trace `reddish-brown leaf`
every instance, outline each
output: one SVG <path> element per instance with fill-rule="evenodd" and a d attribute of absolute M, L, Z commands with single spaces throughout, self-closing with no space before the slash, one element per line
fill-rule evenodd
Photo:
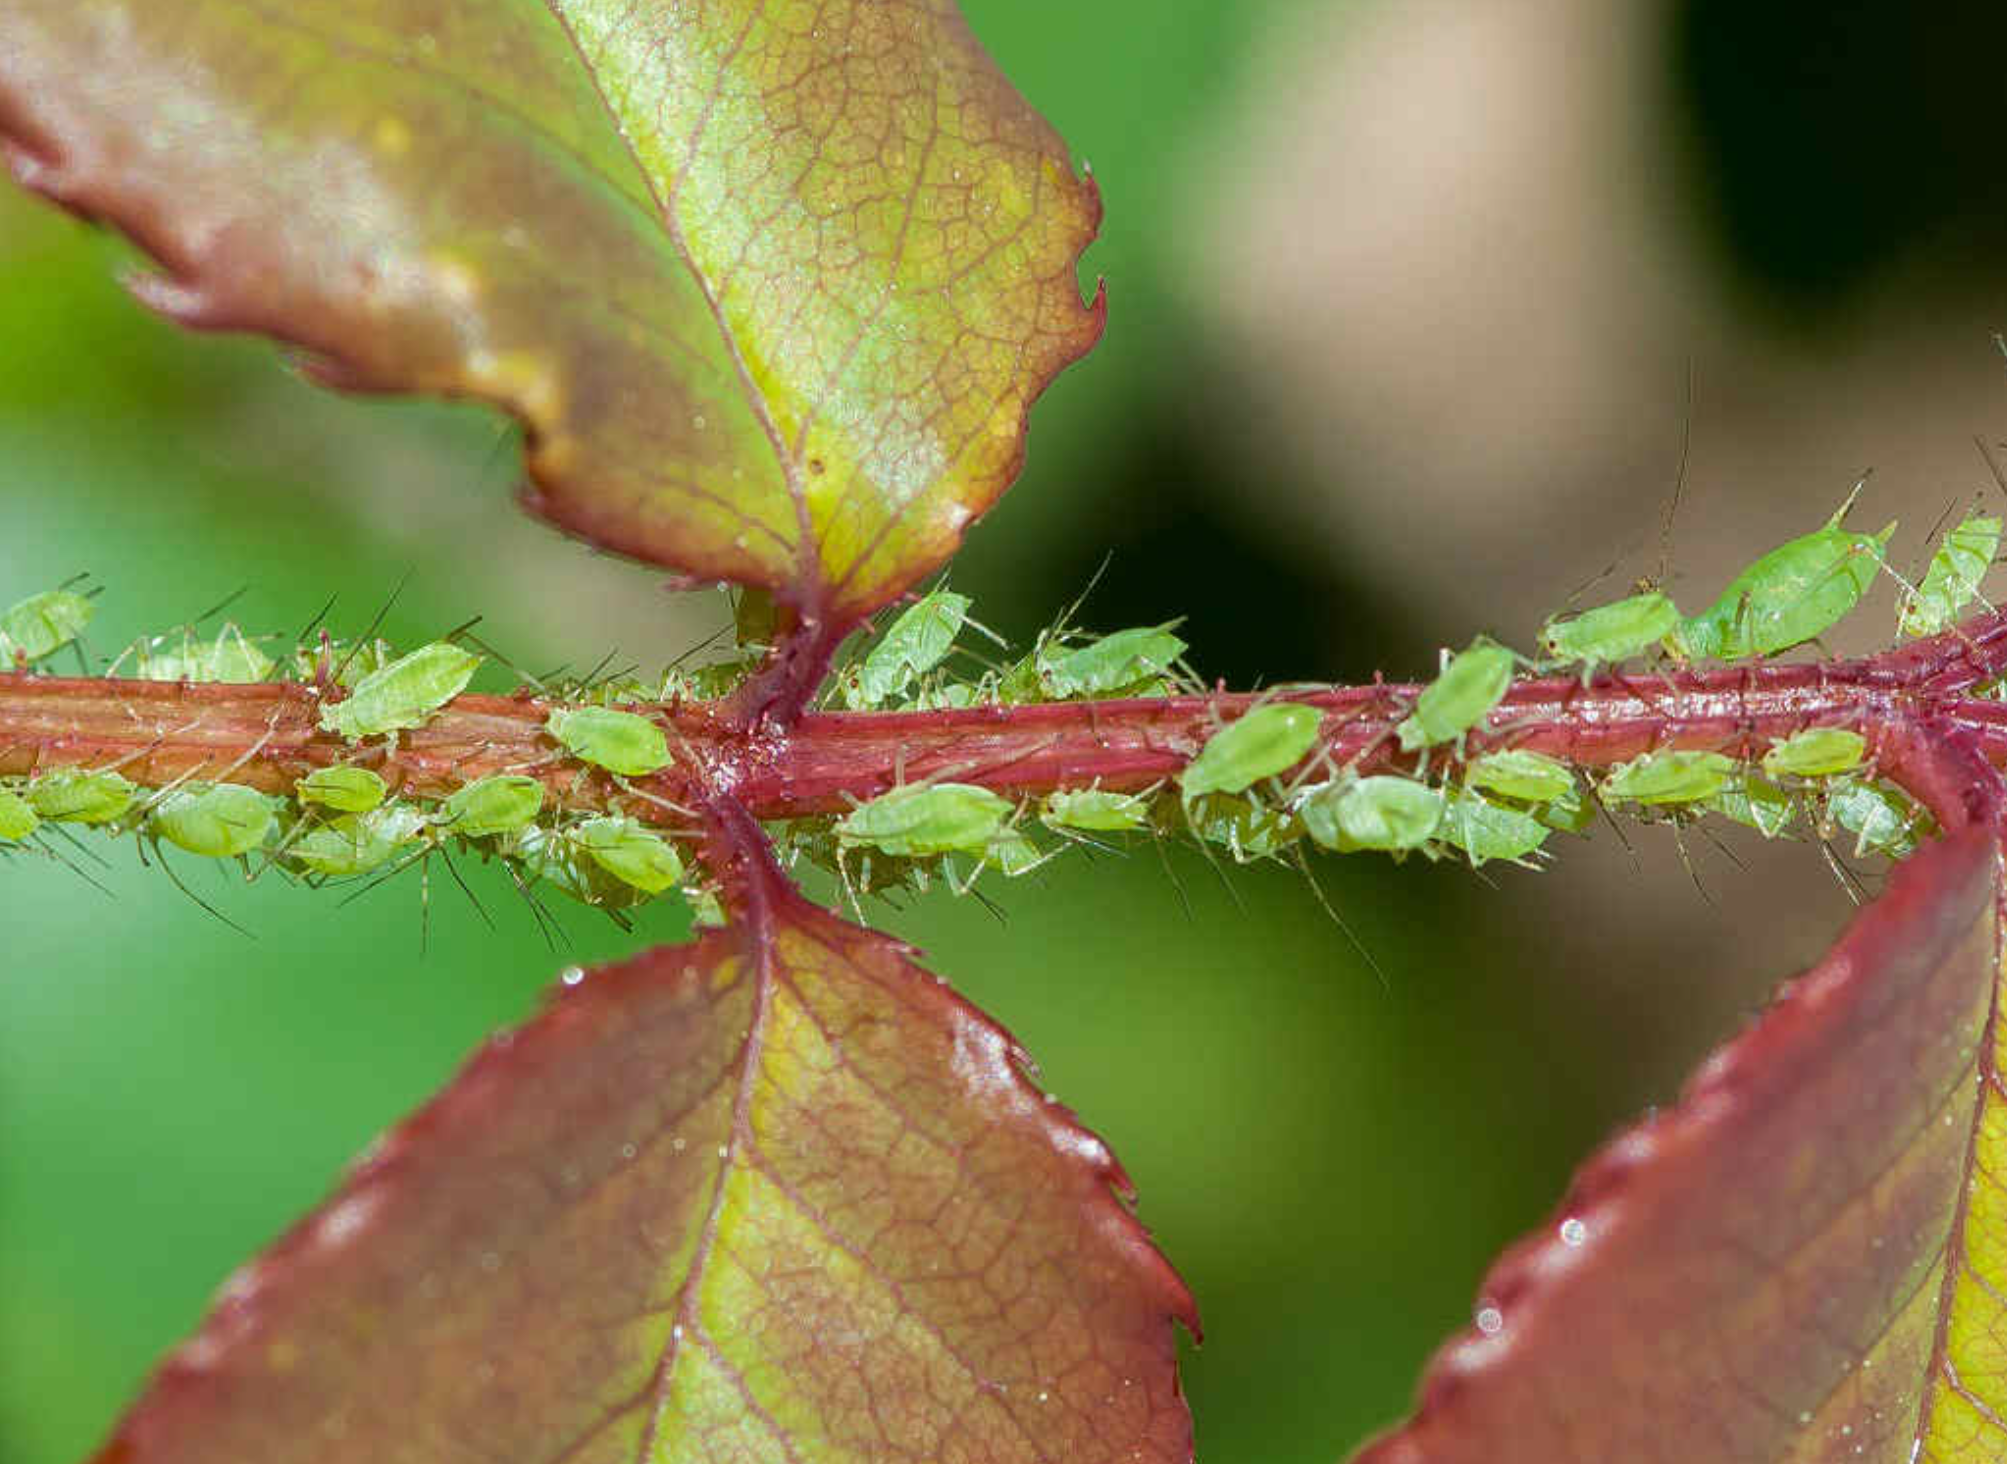
<path fill-rule="evenodd" d="M 1027 408 L 1053 375 L 1097 339 L 1101 310 L 1082 306 L 1074 264 L 1099 223 L 1095 189 L 1073 175 L 1062 142 L 1001 77 L 948 0 L 864 4 L 558 0 L 265 0 L 13 0 L 0 39 L 0 139 L 24 183 L 131 234 L 166 270 L 138 283 L 143 299 L 191 326 L 266 332 L 308 348 L 324 378 L 353 388 L 467 395 L 501 403 L 526 423 L 537 509 L 600 544 L 699 575 L 772 586 L 809 616 L 845 625 L 939 564 L 1017 472 Z"/>
<path fill-rule="evenodd" d="M 1550 1226 L 1511 1249 L 1483 1284 L 1475 1326 L 1446 1347 L 1432 1365 L 1415 1418 L 1361 1454 L 1358 1464 L 1608 1464 L 1618 1460 L 1722 1464 L 1794 1461 L 1996 1461 L 2007 1456 L 2002 1270 L 2007 1248 L 2000 1183 L 2007 1131 L 1989 1026 L 1996 986 L 1998 851 L 1986 827 L 1971 828 L 1922 851 L 1901 868 L 1820 965 L 1793 983 L 1760 1022 L 1703 1067 L 1677 1105 L 1620 1137 L 1585 1167 Z"/>
<path fill-rule="evenodd" d="M 170 1359 L 102 1456 L 126 1464 L 233 1460 L 552 1464 L 562 1461 L 1186 1461 L 1190 1422 L 1175 1379 L 1173 1318 L 1193 1324 L 1190 1297 L 1115 1192 L 1127 1183 L 1103 1144 L 1032 1086 L 1011 1038 L 909 960 L 904 948 L 779 892 L 745 927 L 586 974 L 576 972 L 545 1014 L 480 1053 L 444 1094 L 384 1140 L 325 1206 L 229 1282 L 199 1334 Z"/>

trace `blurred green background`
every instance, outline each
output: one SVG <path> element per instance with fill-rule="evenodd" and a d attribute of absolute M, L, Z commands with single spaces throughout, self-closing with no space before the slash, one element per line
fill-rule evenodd
<path fill-rule="evenodd" d="M 2007 426 L 1997 356 L 2003 185 L 1987 146 L 2002 17 L 1972 10 L 1973 35 L 1895 6 L 1613 6 L 1590 0 L 1325 6 L 1269 0 L 964 0 L 1001 64 L 1095 169 L 1109 217 L 1088 267 L 1110 281 L 1109 338 L 1038 410 L 1028 471 L 954 569 L 985 621 L 1023 642 L 1113 554 L 1085 618 L 1100 629 L 1185 615 L 1197 665 L 1234 683 L 1414 674 L 1477 621 L 1513 639 L 1626 550 L 1620 581 L 1671 550 L 1678 578 L 1811 525 L 1867 465 L 1881 467 L 1874 521 L 1903 512 L 1912 551 L 1939 510 L 1983 483 L 1968 439 Z M 1140 1185 L 1142 1214 L 1197 1291 L 1208 1332 L 1185 1373 L 1204 1460 L 1329 1461 L 1402 1413 L 1429 1349 L 1467 1318 L 1488 1256 L 1549 1214 L 1575 1162 L 1625 1117 L 1675 1094 L 1679 1074 L 1829 937 L 1848 907 L 1807 850 L 1692 848 L 1698 892 L 1667 839 L 1571 848 L 1552 874 L 1333 862 L 1321 873 L 1376 973 L 1289 873 L 1213 870 L 1192 858 L 1070 859 L 1002 897 L 1007 919 L 949 900 L 882 915 L 1026 1042 L 1053 1088 L 1109 1138 Z M 492 930 L 448 882 L 408 876 L 354 904 L 196 867 L 182 872 L 251 937 L 213 920 L 123 845 L 77 871 L 17 856 L 0 883 L 0 1461 L 53 1464 L 85 1453 L 233 1266 L 311 1205 L 368 1139 L 438 1086 L 487 1031 L 523 1017 L 555 969 L 679 934 L 666 913 L 629 936 L 580 910 L 552 951 L 504 885 L 473 871 Z M 337 399 L 294 382 L 262 344 L 182 337 L 131 307 L 112 282 L 117 244 L 8 193 L 0 219 L 0 595 L 22 594 L 87 569 L 107 587 L 93 643 L 106 653 L 244 590 L 230 613 L 258 631 L 294 631 L 334 594 L 336 625 L 360 626 L 408 572 L 386 633 L 410 642 L 483 613 L 488 637 L 526 666 L 668 658 L 716 627 L 723 610 L 524 523 L 507 502 L 515 465 L 499 423 L 472 409 Z M 1687 417 L 1694 448 L 1675 541 L 1659 530 Z M 1432 279 L 1524 313 L 1487 324 L 1446 300 Z"/>

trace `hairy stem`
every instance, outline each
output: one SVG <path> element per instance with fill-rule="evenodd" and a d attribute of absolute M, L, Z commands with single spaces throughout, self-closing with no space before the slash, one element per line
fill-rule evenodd
<path fill-rule="evenodd" d="M 759 821 L 837 812 L 903 782 L 954 778 L 1018 797 L 1083 786 L 1136 791 L 1173 777 L 1219 726 L 1261 700 L 1288 698 L 1326 711 L 1322 757 L 1363 771 L 1434 772 L 1457 757 L 1505 746 L 1530 748 L 1587 768 L 1605 767 L 1657 748 L 1716 749 L 1746 758 L 1811 725 L 1853 726 L 1893 768 L 1918 765 L 1917 739 L 1954 738 L 1978 757 L 2007 763 L 2007 706 L 1969 694 L 2007 668 L 2007 612 L 1865 660 L 1605 675 L 1586 685 L 1573 678 L 1531 677 L 1516 684 L 1487 726 L 1461 749 L 1435 748 L 1428 765 L 1400 751 L 1391 734 L 1419 688 L 1397 684 L 1117 701 L 983 706 L 953 711 L 803 714 L 792 726 L 745 718 L 743 703 L 670 703 L 654 709 L 670 732 L 675 764 L 631 786 L 686 808 L 728 800 Z M 183 778 L 224 777 L 277 793 L 314 768 L 346 761 L 372 766 L 407 793 L 440 795 L 485 774 L 514 770 L 542 777 L 563 806 L 588 811 L 625 798 L 617 781 L 564 758 L 542 729 L 550 704 L 533 696 L 462 696 L 396 744 L 353 747 L 317 728 L 319 700 L 312 686 L 291 683 L 210 685 L 0 674 L 0 774 L 22 774 L 60 765 L 115 766 L 135 782 L 156 787 Z M 630 811 L 662 822 L 670 817 L 653 803 Z"/>

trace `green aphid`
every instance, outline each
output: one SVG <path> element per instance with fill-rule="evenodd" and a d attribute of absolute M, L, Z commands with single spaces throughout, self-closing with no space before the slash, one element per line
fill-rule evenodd
<path fill-rule="evenodd" d="M 546 731 L 572 754 L 583 761 L 623 776 L 640 776 L 661 770 L 672 762 L 662 727 L 644 715 L 603 707 L 554 708 L 546 721 Z"/>
<path fill-rule="evenodd" d="M 0 670 L 9 670 L 44 659 L 75 639 L 87 627 L 96 610 L 91 600 L 67 590 L 53 590 L 33 595 L 19 602 L 0 615 Z"/>
<path fill-rule="evenodd" d="M 1395 729 L 1402 749 L 1409 752 L 1457 740 L 1486 719 L 1505 697 L 1516 658 L 1511 650 L 1481 636 L 1461 653 L 1445 655 L 1441 674 L 1419 694 L 1411 712 Z"/>
<path fill-rule="evenodd" d="M 840 847 L 868 847 L 891 855 L 917 858 L 956 853 L 980 854 L 986 851 L 1013 811 L 1013 803 L 988 789 L 959 783 L 905 785 L 858 806 L 833 826 Z"/>
<path fill-rule="evenodd" d="M 41 818 L 30 804 L 15 791 L 0 788 L 0 842 L 19 842 L 31 836 L 40 825 Z"/>
<path fill-rule="evenodd" d="M 1553 828 L 1539 817 L 1524 810 L 1497 804 L 1466 787 L 1456 791 L 1448 800 L 1435 835 L 1440 841 L 1465 852 L 1475 867 L 1493 860 L 1524 861 L 1540 849 Z"/>
<path fill-rule="evenodd" d="M 1142 694 L 1155 689 L 1188 648 L 1185 642 L 1170 632 L 1175 620 L 1159 626 L 1121 630 L 1069 648 L 1041 645 L 1032 658 L 1039 688 L 1047 698 L 1057 700 Z"/>
<path fill-rule="evenodd" d="M 178 650 L 159 651 L 163 638 L 137 645 L 135 677 L 142 680 L 199 683 L 245 683 L 265 680 L 274 667 L 274 660 L 244 636 L 238 625 L 225 622 L 212 642 L 197 641 L 186 629 L 182 632 Z"/>
<path fill-rule="evenodd" d="M 1422 848 L 1434 837 L 1443 820 L 1446 800 L 1442 791 L 1411 779 L 1386 774 L 1361 778 L 1340 778 L 1314 788 L 1299 800 L 1294 811 L 1311 838 L 1325 848 L 1340 852 L 1373 851 L 1401 853 Z"/>
<path fill-rule="evenodd" d="M 1851 611 L 1876 578 L 1894 522 L 1875 535 L 1853 533 L 1839 527 L 1859 492 L 1858 487 L 1822 528 L 1773 549 L 1743 570 L 1709 609 L 1680 622 L 1667 638 L 1668 649 L 1686 661 L 1712 658 L 1731 661 L 1784 651 L 1822 634 Z"/>
<path fill-rule="evenodd" d="M 1227 848 L 1237 863 L 1245 864 L 1275 858 L 1301 838 L 1305 828 L 1296 815 L 1259 801 L 1222 794 L 1210 794 L 1184 803 L 1184 815 L 1189 828 L 1203 842 Z"/>
<path fill-rule="evenodd" d="M 659 894 L 677 884 L 683 876 L 683 863 L 671 843 L 633 819 L 608 814 L 587 819 L 567 831 L 571 842 L 607 872 L 628 885 L 650 895 Z"/>
<path fill-rule="evenodd" d="M 515 835 L 508 850 L 530 880 L 541 880 L 587 905 L 606 910 L 616 910 L 636 905 L 650 898 L 644 891 L 612 874 L 567 836 L 533 824 Z"/>
<path fill-rule="evenodd" d="M 1537 752 L 1519 749 L 1510 749 L 1485 754 L 1471 761 L 1464 774 L 1467 785 L 1530 803 L 1547 803 L 1566 798 L 1577 789 L 1574 775 L 1566 764 Z"/>
<path fill-rule="evenodd" d="M 1150 801 L 1142 796 L 1097 789 L 1058 790 L 1046 795 L 1040 806 L 1039 819 L 1052 829 L 1096 833 L 1113 833 L 1143 828 L 1150 820 Z"/>
<path fill-rule="evenodd" d="M 1018 829 L 1006 826 L 993 835 L 984 851 L 982 864 L 996 869 L 1009 878 L 1017 878 L 1034 870 L 1043 864 L 1048 856 L 1040 852 L 1034 842 Z"/>
<path fill-rule="evenodd" d="M 1214 734 L 1177 777 L 1186 802 L 1209 793 L 1238 794 L 1258 781 L 1281 774 L 1300 762 L 1315 746 L 1323 715 L 1318 709 L 1299 703 L 1269 703 L 1255 707 Z"/>
<path fill-rule="evenodd" d="M 1531 811 L 1538 820 L 1548 828 L 1558 831 L 1578 834 L 1584 832 L 1595 820 L 1596 808 L 1592 800 L 1586 798 L 1580 788 L 1576 786 L 1560 797 L 1534 807 Z"/>
<path fill-rule="evenodd" d="M 1787 831 L 1797 811 L 1790 793 L 1775 783 L 1757 774 L 1745 772 L 1739 780 L 1701 802 L 1703 806 L 1749 828 L 1754 829 L 1767 839 L 1779 837 Z"/>
<path fill-rule="evenodd" d="M 1659 591 L 1646 591 L 1572 616 L 1548 619 L 1540 633 L 1540 648 L 1558 663 L 1581 663 L 1585 683 L 1599 665 L 1621 662 L 1641 654 L 1661 642 L 1680 623 L 1680 614 L 1672 599 Z"/>
<path fill-rule="evenodd" d="M 43 820 L 94 825 L 116 821 L 129 810 L 138 792 L 137 786 L 116 772 L 105 770 L 95 771 L 64 767 L 39 774 L 30 781 L 26 796 L 34 812 Z"/>
<path fill-rule="evenodd" d="M 1854 857 L 1863 857 L 1871 853 L 1897 858 L 1905 857 L 1917 847 L 1922 817 L 1904 797 L 1878 784 L 1849 778 L 1839 779 L 1829 786 L 1824 812 L 1827 824 L 1835 823 L 1856 835 Z"/>
<path fill-rule="evenodd" d="M 1921 584 L 1905 600 L 1899 618 L 1899 633 L 1911 636 L 1928 636 L 1950 628 L 1966 605 L 1979 597 L 1979 586 L 1999 550 L 2003 524 L 1999 517 L 1971 515 L 1944 536 L 1930 563 Z"/>
<path fill-rule="evenodd" d="M 1646 753 L 1615 768 L 1602 783 L 1602 794 L 1607 801 L 1631 801 L 1646 805 L 1670 805 L 1703 801 L 1719 792 L 1728 783 L 1737 766 L 1733 759 L 1719 752 L 1672 749 Z"/>
<path fill-rule="evenodd" d="M 519 773 L 484 777 L 460 788 L 441 802 L 438 824 L 442 831 L 468 839 L 515 833 L 530 825 L 542 810 L 545 798 L 545 786 L 536 779 Z"/>
<path fill-rule="evenodd" d="M 202 858 L 235 858 L 262 847 L 275 826 L 274 800 L 254 789 L 232 784 L 204 785 L 188 783 L 162 793 L 147 811 L 146 831 Z"/>
<path fill-rule="evenodd" d="M 421 838 L 429 824 L 424 812 L 406 803 L 389 803 L 367 812 L 343 814 L 313 828 L 292 843 L 285 854 L 294 863 L 326 878 L 349 878 L 369 874 L 390 861 L 398 853 Z"/>
<path fill-rule="evenodd" d="M 877 707 L 905 690 L 946 658 L 965 622 L 972 601 L 967 597 L 943 589 L 928 593 L 900 615 L 851 670 L 845 684 L 846 703 L 853 709 Z"/>
<path fill-rule="evenodd" d="M 1859 766 L 1865 758 L 1866 740 L 1862 734 L 1846 728 L 1822 727 L 1804 730 L 1776 742 L 1763 756 L 1761 763 L 1764 772 L 1773 777 L 1821 777 L 1848 772 Z"/>
<path fill-rule="evenodd" d="M 388 788 L 384 779 L 372 770 L 350 765 L 335 765 L 316 769 L 297 781 L 295 786 L 300 802 L 320 805 L 341 813 L 363 813 L 378 807 L 387 796 Z"/>
<path fill-rule="evenodd" d="M 343 700 L 322 705 L 319 726 L 352 742 L 422 725 L 435 713 L 465 690 L 482 658 L 447 642 L 435 642 L 412 652 L 363 677 Z"/>
<path fill-rule="evenodd" d="M 692 927 L 696 930 L 725 928 L 729 923 L 726 911 L 716 891 L 710 888 L 700 887 L 684 890 L 684 897 L 691 910 Z"/>

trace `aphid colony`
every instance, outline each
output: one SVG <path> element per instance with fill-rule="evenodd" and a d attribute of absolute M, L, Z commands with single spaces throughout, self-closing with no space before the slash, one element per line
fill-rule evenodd
<path fill-rule="evenodd" d="M 783 856 L 833 868 L 851 892 L 926 885 L 937 875 L 964 893 L 984 871 L 1023 876 L 1067 848 L 1138 834 L 1194 837 L 1242 862 L 1280 858 L 1303 847 L 1529 863 L 1554 832 L 1583 832 L 1601 804 L 1663 821 L 1716 813 L 1775 838 L 1801 827 L 1825 839 L 1844 830 L 1856 855 L 1907 853 L 1928 830 L 1927 817 L 1873 773 L 1864 736 L 1848 727 L 1814 726 L 1775 743 L 1750 765 L 1713 750 L 1652 750 L 1587 782 L 1563 762 L 1521 747 L 1464 756 L 1468 734 L 1491 723 L 1518 666 L 1595 672 L 1658 649 L 1677 663 L 1775 654 L 1822 634 L 1852 610 L 1881 569 L 1891 526 L 1872 536 L 1842 527 L 1852 497 L 1821 528 L 1770 551 L 1746 567 L 1705 611 L 1686 617 L 1656 588 L 1544 624 L 1536 663 L 1483 636 L 1444 660 L 1389 733 L 1413 774 L 1335 765 L 1321 742 L 1323 714 L 1305 701 L 1266 700 L 1218 726 L 1171 780 L 1137 792 L 1084 786 L 1020 803 L 970 781 L 902 781 L 839 817 L 797 819 L 777 830 Z M 40 838 L 43 825 L 97 826 L 205 857 L 241 859 L 252 876 L 271 866 L 314 882 L 369 877 L 450 848 L 503 859 L 521 886 L 540 879 L 587 903 L 615 911 L 679 886 L 686 870 L 675 842 L 628 813 L 566 814 L 549 795 L 548 766 L 483 777 L 437 799 L 402 798 L 373 767 L 372 741 L 417 728 L 468 687 L 482 657 L 448 641 L 399 655 L 379 641 L 301 649 L 277 659 L 227 623 L 213 638 L 188 630 L 135 644 L 112 666 L 147 680 L 252 681 L 283 674 L 320 686 L 319 726 L 355 749 L 356 758 L 305 775 L 287 798 L 216 780 L 142 790 L 114 768 L 67 768 L 0 782 L 0 844 Z M 1060 620 L 1022 658 L 961 680 L 944 669 L 970 619 L 968 597 L 940 588 L 920 597 L 832 679 L 832 699 L 845 710 L 913 709 L 1201 693 L 1172 624 L 1087 636 Z M 746 656 L 643 683 L 625 675 L 562 686 L 544 726 L 554 752 L 602 774 L 635 800 L 662 803 L 628 784 L 673 762 L 662 723 L 614 703 L 722 695 L 753 668 Z M 1905 587 L 1899 629 L 1910 636 L 1941 632 L 1971 603 L 2000 543 L 2001 519 L 1973 514 L 1946 533 L 1920 583 Z M 92 601 L 67 587 L 28 598 L 0 615 L 0 657 L 26 670 L 76 639 L 91 619 Z M 716 899 L 700 889 L 689 898 L 715 919 Z"/>
<path fill-rule="evenodd" d="M 273 869 L 317 883 L 386 874 L 434 853 L 457 851 L 502 859 L 525 892 L 539 879 L 586 903 L 616 912 L 677 887 L 685 880 L 684 862 L 673 840 L 625 813 L 563 814 L 553 806 L 544 781 L 523 771 L 478 777 L 442 798 L 402 798 L 371 765 L 368 742 L 421 726 L 467 687 L 482 658 L 456 645 L 437 641 L 400 657 L 378 642 L 336 657 L 340 649 L 327 641 L 315 652 L 302 652 L 290 670 L 342 689 L 321 706 L 318 725 L 356 748 L 357 760 L 316 768 L 298 780 L 289 796 L 273 795 L 227 781 L 184 780 L 158 789 L 141 788 L 116 768 L 53 768 L 27 778 L 0 779 L 0 844 L 47 840 L 48 826 L 94 827 L 205 858 L 241 860 L 249 878 Z M 596 705 L 553 707 L 544 728 L 559 752 L 620 782 L 665 768 L 672 759 L 662 727 L 645 715 Z M 230 624 L 210 639 L 191 632 L 141 642 L 118 659 L 141 679 L 210 682 L 263 680 L 280 664 Z M 89 621 L 90 602 L 63 591 L 33 597 L 0 617 L 0 628 L 20 665 L 43 659 L 74 639 Z M 705 889 L 683 891 L 702 919 L 719 920 L 716 897 Z"/>

